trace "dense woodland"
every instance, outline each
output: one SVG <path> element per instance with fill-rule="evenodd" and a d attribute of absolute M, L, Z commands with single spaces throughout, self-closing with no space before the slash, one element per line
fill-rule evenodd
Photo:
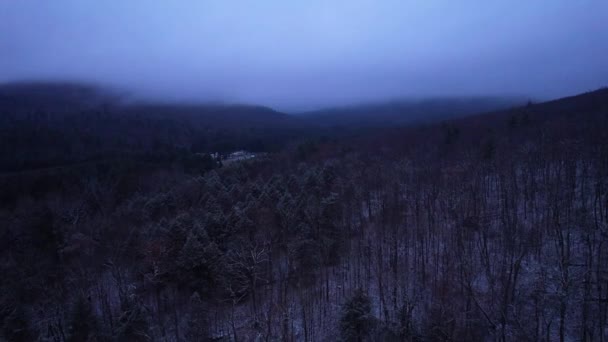
<path fill-rule="evenodd" d="M 452 98 L 397 102 L 387 104 L 331 109 L 294 115 L 289 115 L 265 107 L 245 105 L 150 103 L 132 99 L 117 92 L 91 85 L 68 83 L 17 83 L 0 86 L 0 137 L 4 143 L 0 147 L 0 172 L 15 172 L 120 159 L 136 160 L 159 163 L 188 164 L 196 163 L 191 158 L 194 153 L 228 153 L 241 149 L 257 152 L 277 152 L 283 150 L 285 145 L 295 141 L 340 138 L 363 134 L 373 128 L 388 127 L 398 124 L 426 122 L 463 115 L 507 108 L 524 102 L 515 98 Z"/>
<path fill-rule="evenodd" d="M 380 128 L 363 133 L 333 136 L 298 125 L 265 156 L 227 165 L 193 151 L 194 138 L 211 139 L 194 129 L 191 139 L 171 131 L 171 125 L 141 112 L 140 119 L 166 129 L 166 139 L 183 140 L 183 148 L 127 150 L 125 146 L 154 146 L 153 139 L 144 144 L 138 137 L 159 138 L 151 133 L 122 135 L 120 126 L 90 126 L 93 132 L 106 129 L 126 141 L 106 149 L 105 141 L 97 142 L 103 158 L 84 156 L 92 150 L 84 143 L 59 163 L 35 147 L 47 145 L 50 151 L 64 151 L 57 140 L 74 138 L 56 115 L 21 107 L 9 120 L 10 106 L 3 106 L 0 229 L 0 338 L 9 341 L 580 341 L 608 341 L 608 92 L 607 88 L 575 97 L 435 123 Z M 19 135 L 15 127 L 32 130 L 32 122 L 39 122 L 29 136 Z M 72 112 L 67 123 L 88 119 Z M 124 127 L 148 127 L 127 121 Z M 266 139 L 276 139 L 272 129 Z M 80 135 L 82 124 L 72 130 Z"/>

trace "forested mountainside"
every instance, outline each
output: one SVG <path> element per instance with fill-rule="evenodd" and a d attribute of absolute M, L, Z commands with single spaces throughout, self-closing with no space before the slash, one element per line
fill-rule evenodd
<path fill-rule="evenodd" d="M 0 175 L 3 189 L 10 187 L 13 195 L 4 198 L 0 211 L 0 274 L 1 337 L 9 341 L 384 341 L 531 341 L 608 340 L 608 133 L 608 89 L 571 98 L 435 124 L 388 129 L 362 136 L 316 141 L 286 147 L 278 153 L 220 167 L 216 165 L 192 173 L 173 164 L 148 164 L 128 158 L 119 162 L 79 165 L 63 170 L 42 170 Z"/>
<path fill-rule="evenodd" d="M 33 170 L 37 169 L 120 159 L 180 164 L 192 164 L 192 153 L 226 153 L 240 149 L 259 151 L 276 151 L 287 142 L 309 134 L 312 127 L 298 118 L 260 106 L 230 105 L 209 105 L 153 104 L 128 102 L 111 92 L 98 87 L 68 83 L 25 83 L 0 86 L 0 137 L 4 143 L 0 147 L 0 172 Z"/>
<path fill-rule="evenodd" d="M 325 127 L 331 127 L 343 129 L 361 127 L 387 127 L 395 125 L 429 123 L 471 115 L 517 107 L 525 104 L 528 100 L 518 97 L 483 97 L 444 97 L 414 100 L 395 100 L 389 102 L 320 110 L 299 114 L 303 117 Z"/>
<path fill-rule="evenodd" d="M 463 99 L 427 101 L 402 105 L 363 106 L 340 110 L 326 111 L 303 115 L 290 115 L 260 106 L 208 104 L 204 105 L 136 102 L 114 90 L 84 84 L 31 82 L 0 85 L 0 139 L 4 142 L 0 147 L 0 172 L 14 172 L 66 166 L 78 164 L 106 163 L 124 159 L 189 167 L 199 163 L 195 153 L 228 153 L 241 149 L 257 152 L 277 152 L 287 145 L 298 141 L 354 135 L 369 131 L 372 126 L 392 126 L 408 123 L 433 122 L 442 119 L 504 108 L 513 103 L 506 99 Z"/>

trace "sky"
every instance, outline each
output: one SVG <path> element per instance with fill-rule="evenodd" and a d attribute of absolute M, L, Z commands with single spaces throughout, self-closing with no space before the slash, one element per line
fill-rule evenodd
<path fill-rule="evenodd" d="M 408 97 L 500 95 L 519 95 L 542 99 L 556 98 L 608 86 L 608 0 L 271 0 L 0 0 L 0 83 L 17 81 L 54 80 L 96 83 L 121 89 L 136 97 L 181 101 L 212 101 L 259 104 L 285 110 L 299 110 Z"/>

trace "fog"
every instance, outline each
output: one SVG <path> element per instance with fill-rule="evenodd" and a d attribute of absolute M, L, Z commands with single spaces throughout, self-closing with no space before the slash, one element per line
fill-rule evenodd
<path fill-rule="evenodd" d="M 64 80 L 93 82 L 127 90 L 135 96 L 168 100 L 215 101 L 263 104 L 284 110 L 299 110 L 404 97 L 479 95 L 523 95 L 541 99 L 559 97 L 608 85 L 608 0 L 497 1 L 379 0 L 307 1 L 264 0 L 183 0 L 179 1 L 121 0 L 61 0 L 45 1 L 23 0 L 0 0 L 0 82 L 43 80 Z"/>

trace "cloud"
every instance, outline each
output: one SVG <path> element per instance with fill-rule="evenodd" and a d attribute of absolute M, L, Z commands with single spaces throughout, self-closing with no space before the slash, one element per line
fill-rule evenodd
<path fill-rule="evenodd" d="M 64 0 L 45 1 L 25 0 L 0 0 L 0 82 L 28 79 L 81 79 L 123 87 L 143 96 L 176 99 L 217 100 L 257 103 L 283 108 L 294 108 L 333 105 L 403 96 L 493 94 L 525 94 L 537 97 L 557 97 L 606 85 L 608 78 L 608 23 L 605 19 L 608 2 L 601 0 L 506 1 L 372 0 L 329 1 L 235 0 L 122 1 Z"/>

